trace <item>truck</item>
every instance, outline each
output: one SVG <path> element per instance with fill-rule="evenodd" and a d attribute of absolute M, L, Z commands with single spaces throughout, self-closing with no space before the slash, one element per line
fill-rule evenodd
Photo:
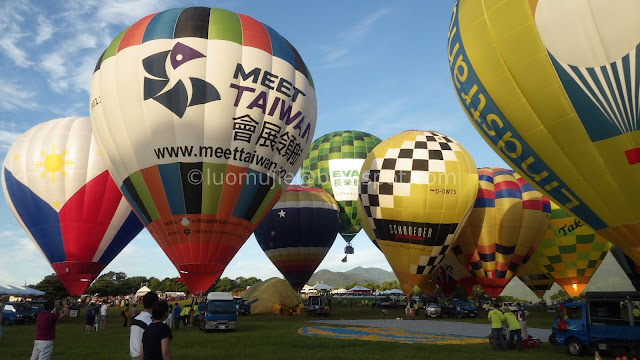
<path fill-rule="evenodd" d="M 548 339 L 551 344 L 559 346 L 566 346 L 569 353 L 578 356 L 583 354 L 587 349 L 593 351 L 610 351 L 640 354 L 640 319 L 634 317 L 632 312 L 634 303 L 640 301 L 640 292 L 586 292 L 584 302 L 570 302 L 559 308 L 558 314 L 552 326 L 552 333 Z"/>
<path fill-rule="evenodd" d="M 328 302 L 328 298 L 315 295 L 310 295 L 307 299 L 305 304 L 305 308 L 307 316 L 311 316 L 314 317 L 318 315 L 322 315 L 329 316 L 331 313 L 331 308 Z"/>
<path fill-rule="evenodd" d="M 470 301 L 466 300 L 452 299 L 452 306 L 456 312 L 456 317 L 461 318 L 466 317 L 475 318 L 478 313 L 478 308 Z"/>
<path fill-rule="evenodd" d="M 236 326 L 237 315 L 235 302 L 231 293 L 221 292 L 209 292 L 207 298 L 206 307 L 200 316 L 200 329 L 205 331 L 218 330 L 234 330 Z"/>
<path fill-rule="evenodd" d="M 35 320 L 36 316 L 29 305 L 24 302 L 5 302 L 2 306 L 1 310 L 2 316 L 2 322 L 4 325 L 17 324 L 23 324 Z"/>

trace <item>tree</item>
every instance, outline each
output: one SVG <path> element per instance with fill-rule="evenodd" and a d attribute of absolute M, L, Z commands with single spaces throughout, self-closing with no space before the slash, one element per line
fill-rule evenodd
<path fill-rule="evenodd" d="M 48 298 L 61 298 L 70 296 L 66 289 L 55 273 L 43 277 L 45 278 L 37 284 L 33 285 L 29 285 L 29 287 L 45 292 L 45 296 Z"/>
<path fill-rule="evenodd" d="M 398 281 L 396 280 L 392 280 L 394 281 L 384 281 L 380 288 L 380 290 L 385 290 L 400 289 L 400 286 Z"/>
<path fill-rule="evenodd" d="M 379 290 L 380 286 L 378 283 L 370 282 L 365 282 L 363 285 L 363 287 L 370 289 L 374 291 L 375 291 Z"/>
<path fill-rule="evenodd" d="M 552 303 L 558 303 L 570 298 L 569 294 L 563 289 L 559 289 L 556 293 L 551 295 L 550 298 L 549 298 Z"/>

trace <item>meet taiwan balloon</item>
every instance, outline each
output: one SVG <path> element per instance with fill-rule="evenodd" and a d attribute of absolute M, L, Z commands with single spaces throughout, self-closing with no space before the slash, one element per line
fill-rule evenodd
<path fill-rule="evenodd" d="M 496 168 L 482 168 L 477 170 L 479 175 L 479 186 L 477 190 L 477 198 L 470 215 L 463 227 L 452 251 L 461 263 L 465 265 L 486 293 L 493 298 L 498 297 L 506 285 L 517 273 L 520 266 L 528 261 L 536 249 L 549 225 L 550 211 L 549 201 L 512 170 Z"/>
<path fill-rule="evenodd" d="M 37 125 L 18 137 L 8 151 L 2 168 L 2 187 L 9 206 L 15 217 L 53 268 L 58 277 L 70 294 L 76 296 L 83 294 L 86 288 L 100 273 L 144 227 L 112 179 L 107 169 L 104 158 L 94 139 L 89 118 L 83 117 L 70 117 L 51 120 Z"/>
<path fill-rule="evenodd" d="M 551 218 L 549 226 L 542 241 L 531 259 L 543 272 L 557 283 L 572 297 L 576 297 L 582 292 L 608 252 L 611 244 L 591 228 L 552 202 L 551 207 Z"/>
<path fill-rule="evenodd" d="M 143 18 L 117 35 L 99 59 L 92 78 L 90 111 L 97 141 L 102 150 L 113 178 L 149 231 L 176 267 L 189 290 L 194 293 L 204 292 L 217 279 L 263 217 L 275 203 L 301 165 L 314 135 L 317 107 L 313 80 L 301 56 L 289 42 L 270 27 L 248 16 L 220 9 L 193 7 L 166 10 Z"/>
<path fill-rule="evenodd" d="M 455 5 L 449 32 L 448 55 L 452 80 L 460 102 L 476 129 L 490 146 L 512 167 L 549 198 L 591 227 L 634 259 L 640 262 L 640 192 L 636 188 L 640 179 L 639 82 L 640 62 L 635 59 L 640 40 L 639 2 L 634 0 L 595 0 L 585 1 L 531 0 L 494 1 L 484 0 L 459 0 Z"/>
<path fill-rule="evenodd" d="M 459 231 L 459 225 L 468 214 L 474 202 L 478 184 L 477 172 L 471 156 L 459 143 L 440 133 L 433 131 L 405 131 L 382 142 L 369 155 L 363 165 L 360 179 L 359 196 L 369 224 L 375 235 L 376 241 L 402 286 L 403 292 L 408 295 L 414 286 L 424 286 L 430 277 L 449 249 Z"/>
<path fill-rule="evenodd" d="M 300 291 L 313 274 L 324 258 L 334 242 L 338 233 L 339 223 L 339 209 L 335 200 L 323 190 L 312 187 L 294 186 L 288 188 L 256 228 L 254 233 L 259 244 L 269 258 L 295 290 Z"/>
<path fill-rule="evenodd" d="M 545 293 L 552 287 L 555 282 L 553 279 L 545 275 L 546 271 L 545 272 L 541 271 L 533 261 L 529 261 L 520 268 L 517 276 L 538 298 L 542 299 Z"/>
<path fill-rule="evenodd" d="M 630 258 L 621 250 L 615 246 L 611 246 L 610 251 L 637 291 L 640 291 L 640 266 L 636 263 Z"/>
<path fill-rule="evenodd" d="M 361 229 L 360 220 L 358 216 L 358 183 L 362 166 L 369 153 L 382 141 L 378 138 L 365 132 L 347 130 L 333 132 L 320 137 L 312 143 L 307 157 L 304 161 L 301 173 L 303 181 L 308 185 L 317 187 L 326 191 L 334 197 L 340 208 L 340 233 L 346 242 L 345 253 L 350 255 L 354 252 L 351 241 Z"/>

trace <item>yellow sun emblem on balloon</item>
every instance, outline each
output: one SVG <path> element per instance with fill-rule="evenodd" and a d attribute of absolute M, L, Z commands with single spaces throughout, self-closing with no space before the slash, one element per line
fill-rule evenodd
<path fill-rule="evenodd" d="M 41 174 L 41 178 L 47 177 L 47 174 L 50 174 L 52 183 L 55 183 L 56 179 L 55 177 L 56 173 L 60 173 L 64 177 L 68 176 L 65 170 L 65 166 L 73 164 L 73 162 L 65 159 L 66 155 L 68 154 L 69 150 L 65 150 L 60 153 L 56 153 L 56 147 L 54 144 L 50 153 L 43 151 L 40 153 L 42 160 L 35 163 L 34 166 L 38 168 L 44 168 Z"/>

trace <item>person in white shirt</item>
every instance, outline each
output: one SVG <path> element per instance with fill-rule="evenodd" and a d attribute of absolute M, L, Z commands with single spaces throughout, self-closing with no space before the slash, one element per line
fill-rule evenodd
<path fill-rule="evenodd" d="M 132 320 L 130 330 L 130 355 L 132 360 L 140 360 L 140 349 L 142 345 L 142 339 L 145 329 L 152 321 L 152 309 L 154 304 L 158 301 L 158 295 L 154 292 L 149 292 L 143 296 L 142 303 L 143 301 L 144 310 Z"/>
<path fill-rule="evenodd" d="M 102 330 L 106 329 L 105 328 L 107 313 L 108 307 L 106 301 L 105 301 L 101 307 L 100 310 L 100 322 Z"/>

